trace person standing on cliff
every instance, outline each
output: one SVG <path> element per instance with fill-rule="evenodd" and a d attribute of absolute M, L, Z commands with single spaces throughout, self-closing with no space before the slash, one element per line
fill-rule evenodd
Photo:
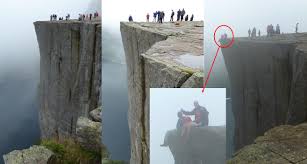
<path fill-rule="evenodd" d="M 251 37 L 251 31 L 249 27 L 248 33 L 248 37 Z"/>
<path fill-rule="evenodd" d="M 280 34 L 280 28 L 279 24 L 277 24 L 276 29 L 276 34 Z"/>
<path fill-rule="evenodd" d="M 177 21 L 179 21 L 181 16 L 181 12 L 180 8 L 177 12 Z"/>
<path fill-rule="evenodd" d="M 128 22 L 133 22 L 133 19 L 131 15 L 130 15 L 128 20 L 130 21 Z"/>
<path fill-rule="evenodd" d="M 191 21 L 193 21 L 194 17 L 194 14 L 193 13 L 191 17 L 190 20 Z"/>
<path fill-rule="evenodd" d="M 173 18 L 175 13 L 174 12 L 173 10 L 172 10 L 170 22 L 173 22 Z"/>
<path fill-rule="evenodd" d="M 298 27 L 299 23 L 296 23 L 295 33 L 298 33 Z"/>
<path fill-rule="evenodd" d="M 260 29 L 258 32 L 258 35 L 260 38 L 261 34 Z"/>
<path fill-rule="evenodd" d="M 150 17 L 149 13 L 147 13 L 146 18 L 147 22 L 149 22 L 149 17 Z"/>
<path fill-rule="evenodd" d="M 183 21 L 185 13 L 184 7 L 181 12 L 181 21 Z"/>
<path fill-rule="evenodd" d="M 195 120 L 193 121 L 196 125 L 197 126 L 199 127 L 208 126 L 209 122 L 209 116 L 208 118 L 209 113 L 205 107 L 199 105 L 198 101 L 194 101 L 194 109 L 191 111 L 186 111 L 182 109 L 181 108 L 181 112 L 185 115 L 195 115 Z"/>

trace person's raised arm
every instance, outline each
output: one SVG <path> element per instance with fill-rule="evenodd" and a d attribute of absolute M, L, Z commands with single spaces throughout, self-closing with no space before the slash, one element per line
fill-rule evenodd
<path fill-rule="evenodd" d="M 195 115 L 194 109 L 191 111 L 186 111 L 182 109 L 181 108 L 181 112 L 185 115 Z"/>

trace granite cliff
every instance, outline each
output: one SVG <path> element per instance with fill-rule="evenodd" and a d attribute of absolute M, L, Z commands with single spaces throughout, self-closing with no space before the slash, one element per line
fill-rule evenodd
<path fill-rule="evenodd" d="M 80 116 L 89 117 L 90 111 L 101 105 L 100 89 L 101 83 L 101 25 L 100 21 L 81 22 L 79 21 L 39 21 L 34 23 L 40 52 L 40 85 L 39 89 L 40 105 L 39 115 L 41 134 L 42 139 L 49 138 L 55 138 L 59 139 L 67 137 L 73 137 L 76 132 L 76 127 L 77 121 Z"/>
<path fill-rule="evenodd" d="M 201 88 L 203 84 L 203 70 L 204 66 L 203 45 L 203 22 L 181 22 L 180 24 L 170 23 L 162 23 L 164 24 L 152 23 L 122 22 L 120 26 L 126 58 L 128 82 L 128 97 L 129 101 L 128 120 L 130 129 L 131 143 L 131 158 L 130 163 L 137 164 L 149 164 L 149 88 L 182 88 L 186 87 L 195 88 Z"/>
<path fill-rule="evenodd" d="M 173 155 L 175 162 L 175 164 L 201 164 L 205 163 L 214 164 L 220 164 L 225 163 L 226 159 L 226 126 L 208 126 L 210 127 L 192 128 L 190 132 L 190 137 L 185 142 L 181 134 L 181 132 L 177 130 L 171 130 L 166 133 L 164 140 L 164 144 L 168 146 L 170 150 Z"/>
<path fill-rule="evenodd" d="M 307 120 L 307 103 L 306 99 L 307 87 L 307 33 L 300 34 L 288 34 L 278 35 L 271 37 L 258 37 L 253 39 L 249 38 L 236 38 L 233 46 L 222 50 L 231 85 L 231 89 L 232 110 L 234 117 L 235 124 L 234 141 L 235 152 L 246 145 L 253 143 L 255 138 L 262 135 L 268 130 L 274 127 L 285 124 L 296 125 Z"/>
<path fill-rule="evenodd" d="M 101 140 L 102 135 L 101 114 L 102 110 L 100 93 L 101 89 L 101 62 L 102 58 L 101 49 L 101 25 L 100 21 L 93 21 L 83 22 L 71 20 L 72 21 L 39 21 L 34 23 L 40 52 L 40 77 L 39 96 L 40 100 L 39 119 L 40 128 L 41 132 L 42 146 L 34 146 L 28 149 L 20 150 L 16 150 L 3 156 L 6 164 L 25 164 L 58 163 L 53 160 L 63 160 L 58 158 L 60 152 L 53 152 L 44 146 L 44 141 L 56 141 L 55 145 L 65 143 L 70 140 L 81 146 L 83 150 L 100 153 L 103 147 Z"/>

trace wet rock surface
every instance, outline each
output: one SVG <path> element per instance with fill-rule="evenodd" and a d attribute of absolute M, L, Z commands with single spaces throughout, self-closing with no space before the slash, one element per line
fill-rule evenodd
<path fill-rule="evenodd" d="M 307 33 L 301 33 L 299 34 L 288 34 L 278 35 L 271 37 L 257 37 L 253 39 L 249 38 L 236 38 L 233 46 L 222 50 L 231 85 L 231 89 L 232 110 L 234 117 L 235 126 L 234 137 L 234 147 L 235 151 L 253 142 L 256 137 L 262 135 L 268 130 L 274 127 L 285 124 L 295 125 L 307 121 L 307 107 L 306 94 L 307 92 Z"/>
<path fill-rule="evenodd" d="M 54 158 L 54 153 L 46 148 L 42 146 L 33 146 L 28 149 L 21 150 L 17 150 L 10 152 L 10 153 L 3 156 L 5 164 L 48 164 L 50 163 L 51 164 L 52 158 Z"/>
<path fill-rule="evenodd" d="M 237 152 L 232 159 L 226 163 L 233 164 L 241 164 L 250 163 L 254 164 L 258 163 L 267 164 L 275 163 L 286 164 L 294 164 L 292 163 L 302 164 L 307 163 L 307 123 L 303 123 L 296 126 L 287 125 L 283 125 L 272 129 L 268 131 L 262 136 L 258 137 L 252 145 L 248 145 Z"/>
<path fill-rule="evenodd" d="M 172 23 L 165 23 L 161 24 L 155 23 L 121 22 L 121 33 L 126 57 L 128 84 L 128 95 L 129 103 L 128 120 L 130 129 L 131 143 L 131 158 L 130 163 L 139 164 L 149 164 L 149 88 L 171 88 L 190 87 L 201 88 L 203 83 L 203 66 L 198 60 L 204 61 L 203 56 L 203 22 L 182 22 L 178 24 Z"/>
<path fill-rule="evenodd" d="M 226 149 L 225 151 L 226 143 L 226 126 L 210 126 L 208 127 L 196 128 L 192 128 L 190 133 L 190 137 L 186 140 L 182 138 L 180 131 L 176 130 L 171 130 L 167 132 L 164 139 L 164 143 L 168 146 L 174 157 L 175 163 L 184 164 L 200 164 L 204 163 L 215 164 L 220 164 L 225 163 L 226 159 Z"/>
<path fill-rule="evenodd" d="M 101 78 L 101 25 L 100 21 L 91 21 L 83 22 L 71 20 L 72 21 L 39 21 L 34 23 L 40 52 L 40 85 L 39 90 L 40 104 L 39 115 L 41 135 L 42 139 L 59 138 L 73 137 L 76 132 L 76 127 L 77 119 L 81 116 L 88 117 L 90 110 L 98 107 L 101 100 L 100 94 Z"/>
<path fill-rule="evenodd" d="M 76 137 L 77 141 L 81 144 L 81 146 L 87 149 L 87 150 L 91 150 L 97 152 L 103 151 L 102 150 L 102 127 L 101 122 L 95 122 L 85 117 L 80 117 L 77 122 Z"/>

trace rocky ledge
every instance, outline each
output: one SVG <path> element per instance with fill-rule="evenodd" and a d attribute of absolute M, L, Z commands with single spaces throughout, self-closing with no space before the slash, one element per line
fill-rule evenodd
<path fill-rule="evenodd" d="M 226 143 L 226 130 L 225 126 L 208 126 L 210 127 L 195 128 L 191 128 L 190 135 L 189 139 L 185 141 L 178 130 L 171 130 L 166 133 L 164 140 L 164 144 L 168 146 L 174 158 L 176 164 L 202 164 L 206 163 L 211 164 L 220 164 L 225 163 L 226 159 L 226 149 L 225 151 Z"/>
<path fill-rule="evenodd" d="M 128 116 L 128 120 L 130 129 L 131 143 L 131 158 L 130 163 L 139 164 L 149 164 L 149 88 L 179 88 L 183 87 L 196 88 L 201 88 L 203 84 L 204 68 L 203 41 L 203 22 L 193 22 L 165 23 L 161 24 L 155 23 L 121 22 L 121 32 L 126 58 L 127 68 L 129 105 Z"/>
<path fill-rule="evenodd" d="M 46 148 L 42 146 L 33 146 L 28 149 L 22 150 L 17 150 L 10 152 L 10 153 L 3 156 L 5 164 L 43 164 L 52 163 L 52 160 L 54 156 L 54 153 Z"/>
<path fill-rule="evenodd" d="M 307 123 L 304 123 L 296 126 L 287 125 L 283 125 L 272 129 L 265 133 L 264 136 L 258 137 L 252 145 L 246 146 L 237 152 L 232 159 L 227 162 L 229 164 L 244 164 L 248 163 L 253 164 L 270 164 L 274 163 L 279 164 L 307 164 Z"/>

